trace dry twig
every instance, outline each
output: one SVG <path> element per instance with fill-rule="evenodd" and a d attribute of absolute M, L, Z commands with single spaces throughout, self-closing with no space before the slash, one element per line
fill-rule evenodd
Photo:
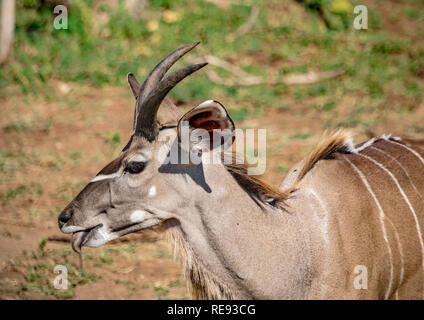
<path fill-rule="evenodd" d="M 202 59 L 199 59 L 193 62 L 198 63 L 206 60 L 209 64 L 220 68 L 230 73 L 233 76 L 229 78 L 221 78 L 214 70 L 206 69 L 206 74 L 211 81 L 218 84 L 228 86 L 248 86 L 268 84 L 269 85 L 273 85 L 281 83 L 288 85 L 307 84 L 311 84 L 330 79 L 338 77 L 344 74 L 344 70 L 338 69 L 326 72 L 320 72 L 310 71 L 306 74 L 292 75 L 288 75 L 281 78 L 273 77 L 267 80 L 257 76 L 250 75 L 239 67 L 217 57 L 209 54 L 205 54 Z"/>
<path fill-rule="evenodd" d="M 251 8 L 251 12 L 249 17 L 245 23 L 241 26 L 234 32 L 230 34 L 226 37 L 227 41 L 233 41 L 238 38 L 248 33 L 254 26 L 259 15 L 260 11 L 258 7 L 255 6 Z"/>

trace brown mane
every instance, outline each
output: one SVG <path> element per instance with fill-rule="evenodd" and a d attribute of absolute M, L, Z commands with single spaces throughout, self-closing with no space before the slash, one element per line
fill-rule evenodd
<path fill-rule="evenodd" d="M 256 200 L 263 204 L 274 205 L 281 204 L 285 205 L 286 200 L 289 198 L 291 192 L 296 189 L 299 181 L 314 167 L 317 162 L 321 160 L 334 158 L 334 153 L 338 152 L 345 153 L 351 153 L 354 149 L 350 133 L 343 130 L 339 130 L 329 134 L 325 133 L 316 147 L 305 160 L 305 164 L 302 169 L 294 185 L 287 190 L 281 190 L 261 180 L 258 176 L 250 175 L 248 173 L 248 166 L 245 164 L 237 164 L 236 160 L 237 155 L 233 154 L 231 164 L 224 164 L 227 170 L 234 178 L 244 190 Z"/>
<path fill-rule="evenodd" d="M 236 156 L 233 154 L 233 159 L 231 164 L 224 164 L 227 170 L 234 178 L 238 183 L 255 201 L 259 201 L 261 203 L 275 206 L 279 203 L 284 205 L 286 200 L 289 198 L 289 192 L 279 190 L 278 188 L 271 185 L 263 181 L 256 176 L 248 174 L 248 169 L 249 167 L 245 164 L 237 164 L 235 160 Z"/>
<path fill-rule="evenodd" d="M 328 159 L 334 159 L 334 154 L 338 152 L 347 154 L 352 153 L 355 149 L 352 140 L 351 134 L 344 130 L 338 130 L 330 134 L 326 132 L 324 133 L 322 138 L 316 147 L 309 155 L 305 160 L 305 164 L 302 169 L 297 178 L 296 182 L 298 182 L 305 177 L 305 176 L 315 165 L 318 161 Z"/>

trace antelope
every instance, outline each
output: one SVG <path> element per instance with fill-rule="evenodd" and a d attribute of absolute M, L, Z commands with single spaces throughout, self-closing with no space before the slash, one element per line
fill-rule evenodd
<path fill-rule="evenodd" d="M 158 228 L 168 236 L 180 258 L 192 297 L 199 299 L 422 299 L 424 291 L 424 245 L 423 241 L 424 213 L 424 149 L 419 142 L 385 135 L 354 146 L 350 133 L 338 131 L 323 138 L 312 153 L 289 170 L 278 188 L 248 174 L 244 165 L 205 162 L 184 164 L 165 164 L 157 154 L 175 147 L 181 152 L 192 152 L 181 147 L 181 122 L 187 122 L 190 130 L 203 129 L 211 134 L 215 130 L 235 130 L 234 124 L 223 105 L 210 99 L 184 114 L 165 96 L 175 85 L 187 76 L 203 67 L 206 63 L 186 67 L 166 77 L 166 73 L 175 62 L 199 43 L 195 43 L 176 50 L 161 61 L 140 85 L 132 73 L 128 74 L 127 80 L 136 100 L 132 135 L 120 155 L 101 170 L 57 217 L 61 232 L 72 234 L 72 248 L 79 253 L 83 246 L 97 247 L 130 233 Z"/>

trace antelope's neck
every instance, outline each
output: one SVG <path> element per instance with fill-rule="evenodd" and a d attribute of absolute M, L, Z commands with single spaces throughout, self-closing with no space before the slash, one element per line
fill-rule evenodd
<path fill-rule="evenodd" d="M 289 213 L 263 204 L 259 204 L 236 183 L 232 177 L 213 190 L 217 190 L 215 194 L 196 203 L 197 212 L 199 219 L 195 225 L 181 223 L 179 234 L 179 247 L 183 247 L 183 263 L 187 278 L 191 283 L 193 296 L 207 299 L 234 298 L 238 299 L 261 298 L 269 299 L 278 298 L 304 298 L 307 285 L 298 285 L 308 281 L 310 260 L 308 238 L 305 236 L 295 212 Z M 222 184 L 226 186 L 224 190 Z"/>

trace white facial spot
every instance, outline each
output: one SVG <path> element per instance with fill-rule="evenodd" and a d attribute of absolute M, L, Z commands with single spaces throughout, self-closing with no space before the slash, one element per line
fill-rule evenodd
<path fill-rule="evenodd" d="M 77 226 L 65 226 L 63 227 L 62 227 L 61 231 L 64 233 L 71 233 L 80 231 L 85 230 L 85 228 Z"/>
<path fill-rule="evenodd" d="M 148 154 L 147 152 L 143 154 L 138 154 L 130 158 L 130 161 L 141 162 L 146 162 L 151 158 L 151 154 Z"/>
<path fill-rule="evenodd" d="M 131 214 L 130 219 L 133 223 L 141 222 L 144 221 L 148 214 L 146 211 L 142 210 L 136 210 Z"/>
<path fill-rule="evenodd" d="M 85 244 L 88 247 L 98 247 L 105 244 L 106 243 L 119 237 L 115 234 L 110 233 L 105 230 L 103 229 L 105 228 L 101 228 L 97 230 L 96 231 L 93 237 L 88 240 Z"/>
<path fill-rule="evenodd" d="M 90 182 L 103 181 L 101 180 L 112 179 L 118 177 L 121 175 L 121 171 L 119 171 L 117 172 L 112 174 L 106 175 L 99 175 L 93 178 Z"/>
<path fill-rule="evenodd" d="M 157 194 L 156 187 L 154 185 L 150 188 L 149 192 L 149 196 L 152 197 L 156 195 Z"/>

